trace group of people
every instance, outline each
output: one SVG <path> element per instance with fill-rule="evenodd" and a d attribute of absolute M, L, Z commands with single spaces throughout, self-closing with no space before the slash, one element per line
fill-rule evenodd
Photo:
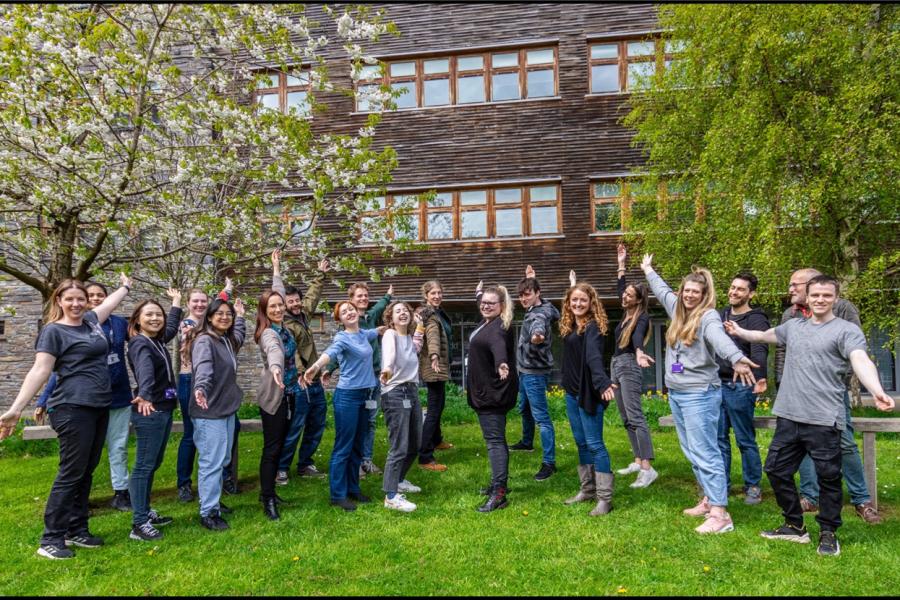
<path fill-rule="evenodd" d="M 469 406 L 476 412 L 487 450 L 491 476 L 478 511 L 489 512 L 507 507 L 509 450 L 532 451 L 537 427 L 543 455 L 535 480 L 544 481 L 556 473 L 555 432 L 546 395 L 554 360 L 550 345 L 556 328 L 563 346 L 561 369 L 567 416 L 577 449 L 580 489 L 564 503 L 592 502 L 591 517 L 612 511 L 614 474 L 603 436 L 603 415 L 610 402 L 616 402 L 631 445 L 633 460 L 617 473 L 637 475 L 632 488 L 649 487 L 658 477 L 650 432 L 641 406 L 642 370 L 655 362 L 645 348 L 651 332 L 648 304 L 651 291 L 671 318 L 665 336 L 665 382 L 681 448 L 691 465 L 704 497 L 684 514 L 706 518 L 695 530 L 705 534 L 730 532 L 735 526 L 727 511 L 731 450 L 729 431 L 733 428 L 742 459 L 745 503 L 759 504 L 762 467 L 753 427 L 754 398 L 766 389 L 767 344 L 778 344 L 776 368 L 780 383 L 774 410 L 778 424 L 764 467 L 786 522 L 762 537 L 810 542 L 801 513 L 818 509 L 821 554 L 839 554 L 842 461 L 857 511 L 868 523 L 880 520 L 854 469 L 846 379 L 852 369 L 883 411 L 893 409 L 894 401 L 882 390 L 853 306 L 839 297 L 838 281 L 807 268 L 791 277 L 791 307 L 774 329 L 763 312 L 750 306 L 758 282 L 751 273 L 738 273 L 729 288 L 729 307 L 717 312 L 712 275 L 699 267 L 683 278 L 676 293 L 655 271 L 649 254 L 640 263 L 648 284 L 626 281 L 626 248 L 619 245 L 617 285 L 624 314 L 613 335 L 614 348 L 609 370 L 603 361 L 609 321 L 595 288 L 571 274 L 561 312 L 542 296 L 535 270 L 529 265 L 516 290 L 525 315 L 516 338 L 511 294 L 504 285 L 476 285 L 475 300 L 482 319 L 468 338 L 465 387 Z M 108 444 L 114 507 L 133 511 L 131 539 L 156 541 L 172 520 L 150 508 L 154 474 L 162 464 L 175 409 L 180 403 L 185 432 L 178 450 L 178 499 L 188 502 L 195 496 L 190 482 L 196 452 L 200 523 L 210 530 L 228 529 L 221 492 L 237 478 L 228 472 L 239 426 L 236 415 L 244 396 L 237 377 L 237 356 L 247 335 L 243 302 L 232 298 L 231 282 L 212 300 L 199 288 L 188 292 L 189 317 L 182 321 L 181 292 L 169 289 L 169 313 L 153 298 L 139 302 L 127 321 L 111 314 L 130 291 L 130 279 L 122 274 L 121 287 L 109 295 L 102 285 L 65 279 L 52 293 L 48 318 L 37 339 L 35 361 L 10 409 L 0 417 L 0 440 L 12 433 L 26 404 L 50 378 L 36 414 L 46 413 L 60 441 L 60 466 L 45 509 L 45 528 L 37 554 L 52 559 L 71 558 L 69 546 L 96 547 L 104 542 L 88 530 L 88 495 L 104 441 Z M 259 296 L 254 333 L 262 364 L 256 390 L 264 436 L 259 469 L 261 505 L 266 518 L 280 520 L 277 485 L 285 483 L 298 446 L 297 476 L 322 477 L 312 458 L 321 441 L 326 413 L 324 386 L 335 368 L 339 373 L 333 396 L 335 439 L 329 467 L 330 503 L 349 512 L 370 500 L 360 489 L 360 476 L 381 471 L 372 462 L 376 416 L 380 406 L 388 432 L 389 448 L 383 472 L 384 507 L 409 513 L 418 507 L 405 496 L 422 490 L 406 478 L 413 464 L 438 473 L 448 468 L 435 460 L 435 451 L 453 447 L 440 434 L 452 338 L 439 281 L 426 281 L 418 309 L 387 294 L 370 309 L 368 285 L 354 283 L 332 312 L 339 329 L 328 348 L 319 354 L 309 326 L 330 264 L 322 260 L 305 296 L 282 280 L 279 251 L 274 251 L 272 285 Z M 506 437 L 507 415 L 518 401 L 522 419 L 522 439 L 509 447 Z M 127 468 L 128 422 L 137 434 L 136 458 L 130 475 Z M 427 412 L 424 419 L 418 392 L 420 380 L 427 386 Z M 177 337 L 176 364 L 166 344 Z M 800 469 L 802 499 L 792 478 Z M 129 384 L 126 359 L 135 385 Z"/>

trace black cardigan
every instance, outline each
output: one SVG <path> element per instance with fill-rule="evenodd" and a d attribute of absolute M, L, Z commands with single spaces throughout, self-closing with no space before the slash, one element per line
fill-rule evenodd
<path fill-rule="evenodd" d="M 518 383 L 515 359 L 516 340 L 513 326 L 508 330 L 503 330 L 501 319 L 497 317 L 482 327 L 469 343 L 466 376 L 467 403 L 478 413 L 489 414 L 506 414 L 516 403 L 518 391 Z M 509 368 L 509 374 L 505 380 L 501 381 L 498 372 L 498 367 L 505 363 Z"/>
<path fill-rule="evenodd" d="M 157 410 L 174 410 L 177 400 L 165 398 L 165 389 L 177 387 L 177 376 L 166 344 L 177 334 L 182 312 L 181 308 L 171 307 L 165 322 L 165 328 L 160 339 L 152 340 L 143 335 L 137 335 L 129 339 L 127 356 L 136 384 L 133 394 L 151 402 Z"/>
<path fill-rule="evenodd" d="M 586 326 L 583 334 L 579 334 L 575 331 L 570 332 L 565 339 L 566 344 L 574 341 L 572 335 L 583 342 L 580 364 L 575 365 L 567 364 L 563 366 L 564 371 L 569 367 L 575 367 L 575 372 L 579 374 L 579 382 L 578 405 L 591 415 L 596 414 L 598 405 L 608 406 L 609 402 L 602 399 L 601 395 L 612 383 L 607 374 L 603 364 L 604 338 L 600 333 L 595 321 L 591 320 Z M 563 356 L 563 362 L 565 363 L 576 358 L 569 356 Z"/>

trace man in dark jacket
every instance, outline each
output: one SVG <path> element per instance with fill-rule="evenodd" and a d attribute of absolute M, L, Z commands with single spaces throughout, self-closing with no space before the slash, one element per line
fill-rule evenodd
<path fill-rule="evenodd" d="M 735 336 L 731 336 L 743 354 L 760 367 L 752 369 L 757 383 L 752 387 L 733 380 L 734 371 L 731 364 L 718 358 L 719 374 L 722 384 L 722 408 L 720 412 L 718 442 L 724 460 L 726 477 L 730 486 L 731 446 L 728 429 L 733 429 L 736 441 L 741 453 L 742 469 L 746 504 L 756 505 L 761 502 L 760 482 L 762 474 L 761 458 L 755 437 L 754 414 L 757 395 L 766 391 L 768 345 L 747 342 Z M 738 273 L 732 280 L 728 294 L 729 306 L 719 311 L 723 321 L 732 320 L 745 330 L 766 331 L 770 328 L 769 319 L 761 309 L 750 307 L 750 302 L 756 293 L 758 279 L 751 273 Z"/>
<path fill-rule="evenodd" d="M 542 301 L 540 286 L 532 268 L 529 264 L 526 268 L 526 277 L 519 282 L 517 291 L 519 300 L 526 312 L 519 333 L 516 350 L 516 360 L 519 377 L 519 408 L 522 418 L 522 439 L 511 447 L 512 450 L 532 450 L 536 423 L 539 428 L 543 455 L 540 468 L 533 478 L 539 481 L 546 480 L 556 472 L 555 459 L 555 432 L 547 399 L 547 390 L 553 365 L 553 358 L 551 350 L 553 324 L 559 320 L 560 315 L 555 306 L 548 301 Z"/>

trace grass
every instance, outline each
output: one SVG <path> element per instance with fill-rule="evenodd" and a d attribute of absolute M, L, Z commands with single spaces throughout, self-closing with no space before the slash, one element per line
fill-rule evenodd
<path fill-rule="evenodd" d="M 439 457 L 451 467 L 446 473 L 426 472 L 414 467 L 409 476 L 424 492 L 409 497 L 421 507 L 412 515 L 382 509 L 379 477 L 364 479 L 361 487 L 376 500 L 351 514 L 329 506 L 326 480 L 292 480 L 278 491 L 289 503 L 279 524 L 264 520 L 257 498 L 261 434 L 241 434 L 240 495 L 225 499 L 235 510 L 229 532 L 204 531 L 197 522 L 196 504 L 180 504 L 175 497 L 175 452 L 178 435 L 174 435 L 155 483 L 154 507 L 176 519 L 158 544 L 129 541 L 130 515 L 105 507 L 111 495 L 105 455 L 95 474 L 91 530 L 106 539 L 106 546 L 96 550 L 79 549 L 74 560 L 54 563 L 35 556 L 44 505 L 56 469 L 55 442 L 37 444 L 8 440 L 0 445 L 0 503 L 7 508 L 0 512 L 0 594 L 5 595 L 579 595 L 894 595 L 900 582 L 896 566 L 900 539 L 899 496 L 895 484 L 900 474 L 900 440 L 879 438 L 880 507 L 886 522 L 879 526 L 866 526 L 847 504 L 841 530 L 842 556 L 829 559 L 817 556 L 814 547 L 760 539 L 759 530 L 780 524 L 780 513 L 765 481 L 763 505 L 748 508 L 737 495 L 730 499 L 736 532 L 703 538 L 692 531 L 700 521 L 681 515 L 681 509 L 697 501 L 697 488 L 673 430 L 653 428 L 660 479 L 644 491 L 629 488 L 632 477 L 617 479 L 613 513 L 603 518 L 588 518 L 588 503 L 566 508 L 560 501 L 577 489 L 575 448 L 557 395 L 550 396 L 557 427 L 557 475 L 540 484 L 531 478 L 539 465 L 540 453 L 512 453 L 510 468 L 510 507 L 486 516 L 473 510 L 482 500 L 476 489 L 488 480 L 489 471 L 481 434 L 459 396 L 451 393 L 445 437 L 457 446 Z M 631 459 L 628 441 L 613 407 L 606 413 L 606 440 L 616 468 Z M 329 428 L 316 459 L 319 467 L 327 467 L 333 433 Z M 376 462 L 383 463 L 387 437 L 381 420 L 376 441 Z M 663 402 L 655 399 L 647 403 L 653 419 L 668 412 Z M 510 443 L 518 439 L 519 420 L 513 411 L 507 432 Z M 771 430 L 757 433 L 763 452 L 771 439 Z M 811 533 L 816 540 L 819 526 L 808 516 Z M 733 481 L 740 482 L 738 463 L 734 465 Z"/>

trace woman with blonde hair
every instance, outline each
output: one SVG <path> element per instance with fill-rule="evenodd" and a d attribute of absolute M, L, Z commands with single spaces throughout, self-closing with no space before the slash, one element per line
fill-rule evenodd
<path fill-rule="evenodd" d="M 603 439 L 603 414 L 610 401 L 614 398 L 614 387 L 603 366 L 604 338 L 608 329 L 608 319 L 594 287 L 584 282 L 573 282 L 564 299 L 562 316 L 560 320 L 560 335 L 563 340 L 562 383 L 565 392 L 566 410 L 578 452 L 581 488 L 578 494 L 566 500 L 565 504 L 596 500 L 596 504 L 589 514 L 593 516 L 605 515 L 612 510 L 613 476 L 609 455 Z"/>
<path fill-rule="evenodd" d="M 666 335 L 665 383 L 669 391 L 669 401 L 681 446 L 705 495 L 698 505 L 683 512 L 689 516 L 706 516 L 706 521 L 695 529 L 698 533 L 724 533 L 735 529 L 727 510 L 727 481 L 722 457 L 718 447 L 718 422 L 722 398 L 716 355 L 732 364 L 737 378 L 747 385 L 755 383 L 751 368 L 758 366 L 744 356 L 725 331 L 715 307 L 715 294 L 712 276 L 708 270 L 695 267 L 682 281 L 676 294 L 652 268 L 652 255 L 645 255 L 641 265 L 652 291 L 664 307 L 671 320 Z"/>

